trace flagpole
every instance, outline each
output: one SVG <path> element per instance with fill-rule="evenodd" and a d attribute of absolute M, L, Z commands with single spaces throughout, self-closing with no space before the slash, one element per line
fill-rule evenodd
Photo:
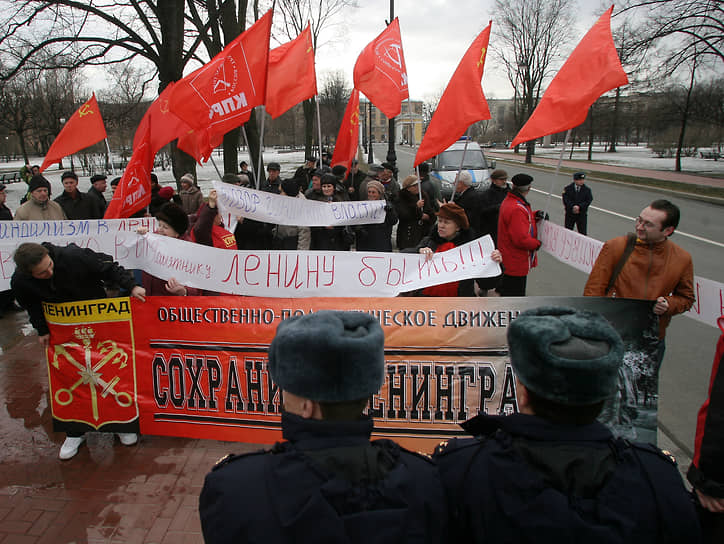
<path fill-rule="evenodd" d="M 223 182 L 223 177 L 216 164 L 213 158 L 213 154 L 209 157 L 221 181 L 222 180 Z"/>
<path fill-rule="evenodd" d="M 258 160 L 259 174 L 256 179 L 256 189 L 259 190 L 260 186 L 262 171 L 261 165 L 262 159 L 263 144 L 263 140 L 265 117 L 265 109 L 264 105 L 261 105 L 260 108 L 262 118 L 261 121 L 261 125 L 259 141 L 259 151 Z"/>
<path fill-rule="evenodd" d="M 466 131 L 466 138 L 462 155 L 459 168 L 458 169 L 453 187 L 452 202 L 454 202 L 455 191 L 458 179 L 463 167 L 465 157 L 468 145 L 469 139 L 470 129 L 469 125 Z"/>
<path fill-rule="evenodd" d="M 554 175 L 551 181 L 550 188 L 547 196 L 546 203 L 544 210 L 545 215 L 548 215 L 550 199 L 553 190 L 553 186 L 554 182 L 559 174 L 564 152 L 572 129 L 568 129 L 565 136 L 564 141 L 559 157 Z"/>
<path fill-rule="evenodd" d="M 253 160 L 251 160 L 251 157 L 249 143 L 246 130 L 245 129 L 245 125 L 242 125 L 241 129 L 243 134 L 250 160 L 251 164 L 250 165 L 252 173 L 252 176 L 256 179 L 257 177 L 255 173 L 255 169 L 253 164 Z"/>
<path fill-rule="evenodd" d="M 108 139 L 107 136 L 104 140 L 105 144 L 106 144 L 106 148 L 108 152 L 108 158 L 111 168 L 111 173 L 115 175 L 115 173 L 111 151 L 109 145 Z"/>
<path fill-rule="evenodd" d="M 415 139 L 414 132 L 414 128 L 412 112 L 411 100 L 408 94 L 408 110 L 410 121 L 410 145 L 414 148 Z M 417 165 L 413 168 L 418 179 L 418 199 L 419 201 L 423 200 L 421 183 L 419 171 L 419 165 Z"/>
<path fill-rule="evenodd" d="M 317 118 L 318 135 L 319 151 L 319 165 L 322 166 L 322 145 L 321 130 L 320 113 L 318 95 L 315 95 L 316 114 Z"/>

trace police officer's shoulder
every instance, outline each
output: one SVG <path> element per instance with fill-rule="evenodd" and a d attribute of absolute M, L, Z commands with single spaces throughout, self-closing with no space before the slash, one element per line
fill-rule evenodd
<path fill-rule="evenodd" d="M 471 448 L 481 446 L 481 439 L 469 437 L 470 438 L 453 438 L 449 440 L 443 440 L 437 445 L 433 451 L 433 458 L 435 459 L 467 450 Z"/>
<path fill-rule="evenodd" d="M 429 464 L 434 464 L 431 455 L 423 452 L 410 450 L 391 440 L 385 439 L 378 439 L 371 442 L 372 444 L 387 451 L 394 456 L 411 458 L 422 461 Z"/>
<path fill-rule="evenodd" d="M 243 460 L 251 460 L 258 456 L 265 455 L 272 452 L 270 449 L 262 449 L 257 451 L 240 454 L 229 454 L 220 458 L 215 464 L 211 471 L 215 471 L 231 465 Z"/>
<path fill-rule="evenodd" d="M 643 452 L 645 457 L 656 458 L 663 460 L 675 467 L 678 465 L 675 457 L 670 451 L 661 449 L 654 445 L 649 443 L 631 443 L 631 447 L 635 448 L 638 451 Z"/>

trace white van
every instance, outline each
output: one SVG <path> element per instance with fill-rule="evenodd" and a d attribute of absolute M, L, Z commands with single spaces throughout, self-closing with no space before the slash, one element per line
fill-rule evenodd
<path fill-rule="evenodd" d="M 453 194 L 456 175 L 459 168 L 469 171 L 473 179 L 473 187 L 480 190 L 486 189 L 490 183 L 490 173 L 495 167 L 495 161 L 487 161 L 482 149 L 478 143 L 468 139 L 466 148 L 466 137 L 462 137 L 447 149 L 432 159 L 430 176 L 431 180 L 439 182 L 443 199 L 450 200 Z"/>

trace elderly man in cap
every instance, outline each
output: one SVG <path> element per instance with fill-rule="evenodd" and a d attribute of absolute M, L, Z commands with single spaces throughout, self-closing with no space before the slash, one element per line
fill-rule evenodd
<path fill-rule="evenodd" d="M 67 219 L 64 211 L 58 203 L 50 200 L 51 188 L 49 181 L 39 173 L 38 175 L 33 176 L 29 184 L 29 199 L 16 210 L 15 220 L 26 221 L 44 221 L 63 220 Z"/>
<path fill-rule="evenodd" d="M 498 223 L 498 246 L 503 258 L 503 274 L 500 284 L 497 289 L 501 296 L 525 296 L 527 276 L 530 270 L 537 265 L 537 258 L 536 251 L 541 245 L 541 241 L 537 239 L 537 227 L 536 220 L 542 212 L 534 212 L 526 198 L 530 190 L 534 178 L 526 174 L 516 174 L 512 179 L 513 189 L 507 194 L 500 207 Z"/>
<path fill-rule="evenodd" d="M 392 163 L 386 162 L 382 164 L 382 169 L 379 173 L 378 180 L 384 186 L 386 197 L 388 201 L 394 203 L 399 195 L 400 189 L 400 185 L 395 177 L 396 168 Z"/>
<path fill-rule="evenodd" d="M 442 542 L 447 520 L 445 497 L 434 466 L 428 458 L 405 450 L 390 440 L 370 440 L 374 422 L 363 411 L 371 395 L 376 394 L 385 380 L 384 333 L 377 320 L 363 312 L 320 311 L 282 321 L 270 346 L 268 367 L 271 376 L 282 392 L 283 409 L 281 423 L 284 440 L 268 451 L 226 457 L 207 475 L 200 498 L 200 515 L 203 534 L 207 544 L 250 542 L 280 543 L 315 542 L 379 543 Z"/>
<path fill-rule="evenodd" d="M 650 444 L 638 444 L 615 438 L 605 426 L 595 420 L 606 400 L 614 394 L 624 351 L 622 340 L 614 328 L 598 313 L 561 308 L 540 308 L 522 313 L 511 324 L 507 334 L 511 363 L 516 375 L 517 413 L 509 416 L 480 414 L 462 425 L 475 438 L 455 439 L 440 445 L 435 453 L 451 507 L 451 525 L 457 532 L 453 541 L 490 542 L 596 542 L 619 543 L 699 542 L 699 529 L 694 507 L 673 459 Z"/>
<path fill-rule="evenodd" d="M 103 174 L 95 174 L 90 179 L 91 187 L 86 193 L 97 200 L 101 210 L 102 214 L 104 214 L 107 207 L 107 201 L 104 194 L 107 188 L 107 176 Z"/>
<path fill-rule="evenodd" d="M 580 234 L 587 235 L 587 212 L 588 208 L 592 202 L 593 198 L 591 189 L 585 183 L 585 172 L 577 172 L 573 174 L 573 182 L 565 187 L 562 194 L 562 198 L 565 210 L 565 228 L 571 230 L 576 226 Z"/>
<path fill-rule="evenodd" d="M 262 186 L 262 190 L 268 192 L 279 194 L 280 192 L 280 185 L 282 181 L 280 174 L 280 170 L 281 168 L 279 162 L 270 162 L 267 167 L 267 171 L 268 175 L 266 182 L 266 184 Z"/>
<path fill-rule="evenodd" d="M 63 193 L 54 200 L 63 208 L 67 218 L 72 220 L 95 219 L 99 219 L 103 217 L 103 213 L 97 199 L 79 191 L 78 188 L 78 178 L 74 171 L 67 171 L 62 174 L 61 179 L 64 189 Z"/>

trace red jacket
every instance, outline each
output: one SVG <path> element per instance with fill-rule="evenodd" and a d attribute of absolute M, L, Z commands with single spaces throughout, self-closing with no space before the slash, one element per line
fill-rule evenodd
<path fill-rule="evenodd" d="M 537 265 L 537 259 L 535 251 L 540 247 L 541 243 L 537 238 L 537 228 L 534 213 L 526 199 L 515 191 L 510 191 L 501 204 L 498 223 L 498 246 L 503 258 L 502 264 L 505 275 L 521 277 L 527 275 L 531 269 Z"/>

